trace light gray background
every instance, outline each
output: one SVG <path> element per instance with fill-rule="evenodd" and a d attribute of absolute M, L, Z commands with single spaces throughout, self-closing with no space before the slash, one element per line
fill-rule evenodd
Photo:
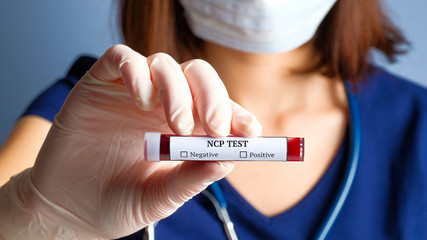
<path fill-rule="evenodd" d="M 116 20 L 117 0 L 46 0 L 42 1 L 26 0 L 0 0 L 0 68 L 1 76 L 0 99 L 0 144 L 5 140 L 15 121 L 33 98 L 44 89 L 56 80 L 64 75 L 77 56 L 81 54 L 88 54 L 99 57 L 108 47 L 121 41 Z M 386 63 L 382 57 L 376 57 L 381 65 L 387 67 L 390 71 L 406 77 L 422 85 L 427 86 L 427 48 L 425 44 L 427 40 L 427 0 L 404 1 L 400 0 L 384 0 L 388 7 L 390 16 L 403 31 L 412 44 L 411 53 L 399 58 L 398 63 L 391 65 Z"/>

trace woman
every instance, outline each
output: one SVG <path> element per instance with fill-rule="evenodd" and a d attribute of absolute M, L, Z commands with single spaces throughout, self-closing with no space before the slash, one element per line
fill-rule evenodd
<path fill-rule="evenodd" d="M 348 106 L 344 81 L 351 81 L 359 102 L 362 118 L 362 149 L 358 171 L 348 199 L 328 235 L 331 239 L 392 238 L 425 238 L 426 197 L 426 151 L 421 144 L 427 140 L 427 91 L 369 65 L 369 50 L 376 47 L 392 60 L 404 39 L 383 14 L 378 1 L 288 1 L 281 3 L 243 1 L 239 2 L 217 1 L 154 1 L 148 2 L 126 0 L 122 7 L 122 24 L 125 41 L 132 49 L 119 45 L 110 49 L 92 66 L 77 67 L 82 70 L 90 69 L 75 86 L 57 116 L 34 166 L 8 182 L 1 190 L 2 207 L 0 213 L 9 219 L 1 230 L 5 237 L 22 236 L 31 232 L 33 238 L 117 238 L 131 234 L 158 220 L 155 235 L 161 239 L 226 238 L 213 207 L 203 195 L 194 196 L 214 181 L 227 177 L 219 182 L 228 200 L 230 216 L 234 222 L 237 235 L 243 239 L 309 239 L 314 237 L 333 200 L 342 179 L 348 153 Z M 212 162 L 146 163 L 143 157 L 143 134 L 148 131 L 181 134 L 205 134 L 215 137 L 232 135 L 248 137 L 261 135 L 266 136 L 303 136 L 307 143 L 304 163 L 293 164 Z"/>

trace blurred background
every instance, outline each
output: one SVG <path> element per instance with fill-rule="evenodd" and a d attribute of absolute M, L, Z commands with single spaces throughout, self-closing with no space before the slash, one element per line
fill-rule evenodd
<path fill-rule="evenodd" d="M 75 59 L 82 54 L 98 57 L 110 46 L 122 42 L 117 22 L 117 16 L 118 0 L 75 0 L 71 1 L 59 0 L 45 0 L 41 1 L 25 0 L 1 0 L 0 5 L 0 66 L 1 77 L 0 98 L 0 145 L 4 142 L 15 122 L 26 107 L 41 91 L 58 79 L 64 76 Z M 382 0 L 386 5 L 389 15 L 402 30 L 412 45 L 409 53 L 398 58 L 398 63 L 388 64 L 383 57 L 374 53 L 376 62 L 394 73 L 405 77 L 419 84 L 427 87 L 427 33 L 426 29 L 427 21 L 427 1 L 423 0 L 402 1 L 398 0 Z"/>

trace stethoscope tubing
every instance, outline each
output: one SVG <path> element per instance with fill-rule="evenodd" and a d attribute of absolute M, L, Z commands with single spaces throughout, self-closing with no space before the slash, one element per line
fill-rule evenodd
<path fill-rule="evenodd" d="M 359 161 L 361 149 L 362 135 L 362 126 L 360 110 L 358 102 L 356 96 L 352 92 L 350 84 L 346 83 L 347 98 L 349 106 L 350 116 L 350 141 L 349 143 L 350 147 L 349 160 L 346 168 L 345 177 L 340 187 L 340 189 L 334 202 L 331 206 L 330 210 L 326 216 L 314 239 L 322 240 L 326 238 L 337 218 L 348 196 L 355 177 Z"/>

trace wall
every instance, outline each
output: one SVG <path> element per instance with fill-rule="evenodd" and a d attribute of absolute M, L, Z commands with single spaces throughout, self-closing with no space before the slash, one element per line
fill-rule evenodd
<path fill-rule="evenodd" d="M 34 1 L 28 0 L 10 0 L 8 1 L 0 1 L 0 51 L 3 55 L 0 59 L 1 84 L 0 91 L 0 144 L 4 141 L 16 120 L 31 100 L 41 91 L 64 74 L 78 54 L 88 54 L 100 57 L 106 48 L 120 41 L 116 20 L 116 10 L 117 0 L 75 0 L 71 1 L 57 0 Z M 427 26 L 427 16 L 423 13 L 427 8 L 427 1 L 416 0 L 410 1 L 388 0 L 390 12 L 397 25 L 401 27 L 412 43 L 412 50 L 409 54 L 399 58 L 399 63 L 392 65 L 385 63 L 381 57 L 375 56 L 381 65 L 398 74 L 409 78 L 422 85 L 427 86 L 427 48 L 425 44 L 427 40 L 427 32 L 416 26 Z"/>
<path fill-rule="evenodd" d="M 116 17 L 116 0 L 75 0 L 71 1 L 59 0 L 46 0 L 40 1 L 24 0 L 0 1 L 0 51 L 2 55 L 0 62 L 1 81 L 0 94 L 0 144 L 4 141 L 16 120 L 32 99 L 53 82 L 64 75 L 69 67 L 79 54 L 87 54 L 95 56 L 100 56 L 110 46 L 121 41 L 117 30 Z"/>
<path fill-rule="evenodd" d="M 387 12 L 393 21 L 403 32 L 411 44 L 409 53 L 399 57 L 397 62 L 393 64 L 390 64 L 385 61 L 383 57 L 376 56 L 375 59 L 379 64 L 385 67 L 392 72 L 410 79 L 419 84 L 427 87 L 427 32 L 426 28 L 427 22 L 427 16 L 425 13 L 427 9 L 427 1 L 423 0 L 413 0 L 409 1 L 395 0 L 382 0 L 386 5 Z"/>

